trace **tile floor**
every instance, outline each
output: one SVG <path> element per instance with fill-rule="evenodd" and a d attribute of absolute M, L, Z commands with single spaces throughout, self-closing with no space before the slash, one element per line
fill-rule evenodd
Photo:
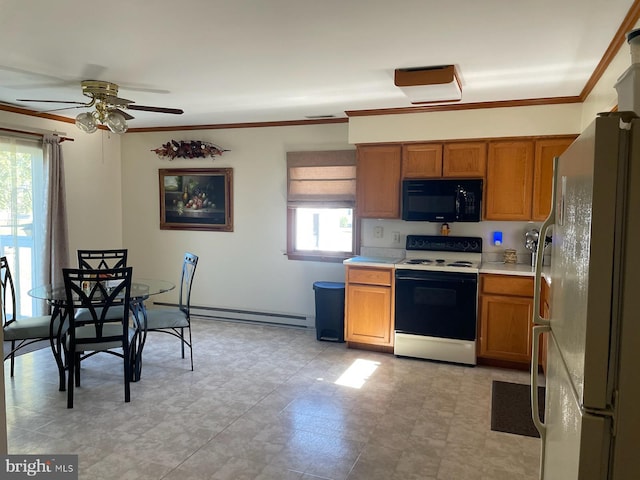
<path fill-rule="evenodd" d="M 463 367 L 346 348 L 345 344 L 316 341 L 314 331 L 198 319 L 193 324 L 195 343 L 195 372 L 190 371 L 188 361 L 180 359 L 177 340 L 166 335 L 149 336 L 145 350 L 142 381 L 132 384 L 132 403 L 124 404 L 120 359 L 100 354 L 83 364 L 83 385 L 76 393 L 74 410 L 66 409 L 66 393 L 57 391 L 57 373 L 50 351 L 46 349 L 18 357 L 14 380 L 8 376 L 8 361 L 5 367 L 9 453 L 78 453 L 80 479 L 248 480 L 339 479 L 356 480 L 465 480 L 538 479 L 539 439 L 490 431 L 490 400 L 492 379 L 528 383 L 528 373 L 481 367 Z"/>

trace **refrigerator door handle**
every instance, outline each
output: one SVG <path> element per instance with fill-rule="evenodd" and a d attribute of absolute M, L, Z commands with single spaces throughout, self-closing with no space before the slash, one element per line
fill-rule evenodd
<path fill-rule="evenodd" d="M 549 215 L 542 225 L 540 231 L 536 248 L 535 282 L 534 285 L 534 308 L 533 321 L 534 325 L 550 325 L 550 319 L 546 319 L 541 316 L 541 311 L 540 299 L 541 289 L 542 271 L 544 256 L 544 247 L 548 229 L 555 224 L 556 218 L 556 194 L 557 172 L 557 166 L 559 157 L 554 157 L 553 162 L 552 192 L 551 207 Z"/>
<path fill-rule="evenodd" d="M 538 388 L 538 374 L 539 352 L 539 341 L 542 334 L 551 331 L 550 325 L 539 325 L 533 327 L 532 349 L 531 372 L 531 394 L 532 416 L 533 423 L 540 435 L 543 450 L 541 457 L 543 457 L 546 432 L 546 425 L 540 420 L 539 413 Z"/>

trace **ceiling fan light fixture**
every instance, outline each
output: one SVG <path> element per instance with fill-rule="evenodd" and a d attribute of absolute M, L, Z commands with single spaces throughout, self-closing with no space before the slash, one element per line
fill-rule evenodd
<path fill-rule="evenodd" d="M 80 113 L 76 118 L 76 122 L 75 123 L 78 128 L 83 131 L 87 133 L 93 133 L 97 130 L 97 126 L 95 118 L 91 112 Z"/>
<path fill-rule="evenodd" d="M 180 115 L 184 113 L 182 109 L 139 105 L 132 101 L 118 97 L 118 85 L 114 83 L 96 80 L 82 80 L 81 85 L 83 95 L 89 98 L 89 102 L 24 99 L 19 101 L 32 102 L 66 103 L 79 106 L 61 108 L 55 110 L 65 110 L 69 108 L 88 108 L 95 107 L 94 111 L 82 113 L 77 116 L 75 122 L 79 129 L 90 134 L 96 132 L 100 125 L 104 125 L 113 133 L 122 134 L 128 131 L 127 121 L 135 118 L 123 110 L 127 109 Z"/>
<path fill-rule="evenodd" d="M 126 132 L 128 128 L 127 122 L 123 115 L 118 112 L 113 111 L 108 113 L 104 122 L 111 132 L 118 134 L 122 134 Z"/>

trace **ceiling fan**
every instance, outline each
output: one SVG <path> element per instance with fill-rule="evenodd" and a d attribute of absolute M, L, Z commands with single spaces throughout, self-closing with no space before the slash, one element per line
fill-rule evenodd
<path fill-rule="evenodd" d="M 127 121 L 135 118 L 123 110 L 134 110 L 173 114 L 180 114 L 185 113 L 180 109 L 137 105 L 134 101 L 118 97 L 118 84 L 97 80 L 83 80 L 81 86 L 83 95 L 89 98 L 89 102 L 51 100 L 20 99 L 16 101 L 46 103 L 54 103 L 74 105 L 48 111 L 58 111 L 75 108 L 87 108 L 96 107 L 93 111 L 81 113 L 76 118 L 76 125 L 82 130 L 88 133 L 96 132 L 99 124 L 105 124 L 113 133 L 125 133 L 128 127 Z"/>

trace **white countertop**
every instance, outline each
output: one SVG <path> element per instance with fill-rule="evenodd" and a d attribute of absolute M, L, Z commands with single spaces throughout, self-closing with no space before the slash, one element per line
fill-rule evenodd
<path fill-rule="evenodd" d="M 535 276 L 535 268 L 527 264 L 509 264 L 502 262 L 483 262 L 480 267 L 479 272 L 481 273 L 504 274 L 524 276 Z"/>
<path fill-rule="evenodd" d="M 508 264 L 501 262 L 483 262 L 480 267 L 479 273 L 485 273 L 509 275 L 528 276 L 535 276 L 535 268 L 527 264 Z M 351 265 L 379 267 L 393 268 L 394 264 L 400 262 L 402 258 L 377 257 L 365 256 L 356 256 L 343 261 L 344 265 Z M 543 269 L 543 276 L 548 280 L 550 267 L 546 266 Z"/>
<path fill-rule="evenodd" d="M 482 273 L 525 276 L 535 276 L 535 268 L 527 264 L 508 264 L 501 262 L 485 262 L 480 265 L 479 273 Z M 550 266 L 543 266 L 542 271 L 542 277 L 550 284 L 551 277 L 550 276 Z"/>
<path fill-rule="evenodd" d="M 368 266 L 377 267 L 383 267 L 392 268 L 394 264 L 399 262 L 403 259 L 401 258 L 375 257 L 360 256 L 356 256 L 343 261 L 343 264 L 348 265 Z"/>

